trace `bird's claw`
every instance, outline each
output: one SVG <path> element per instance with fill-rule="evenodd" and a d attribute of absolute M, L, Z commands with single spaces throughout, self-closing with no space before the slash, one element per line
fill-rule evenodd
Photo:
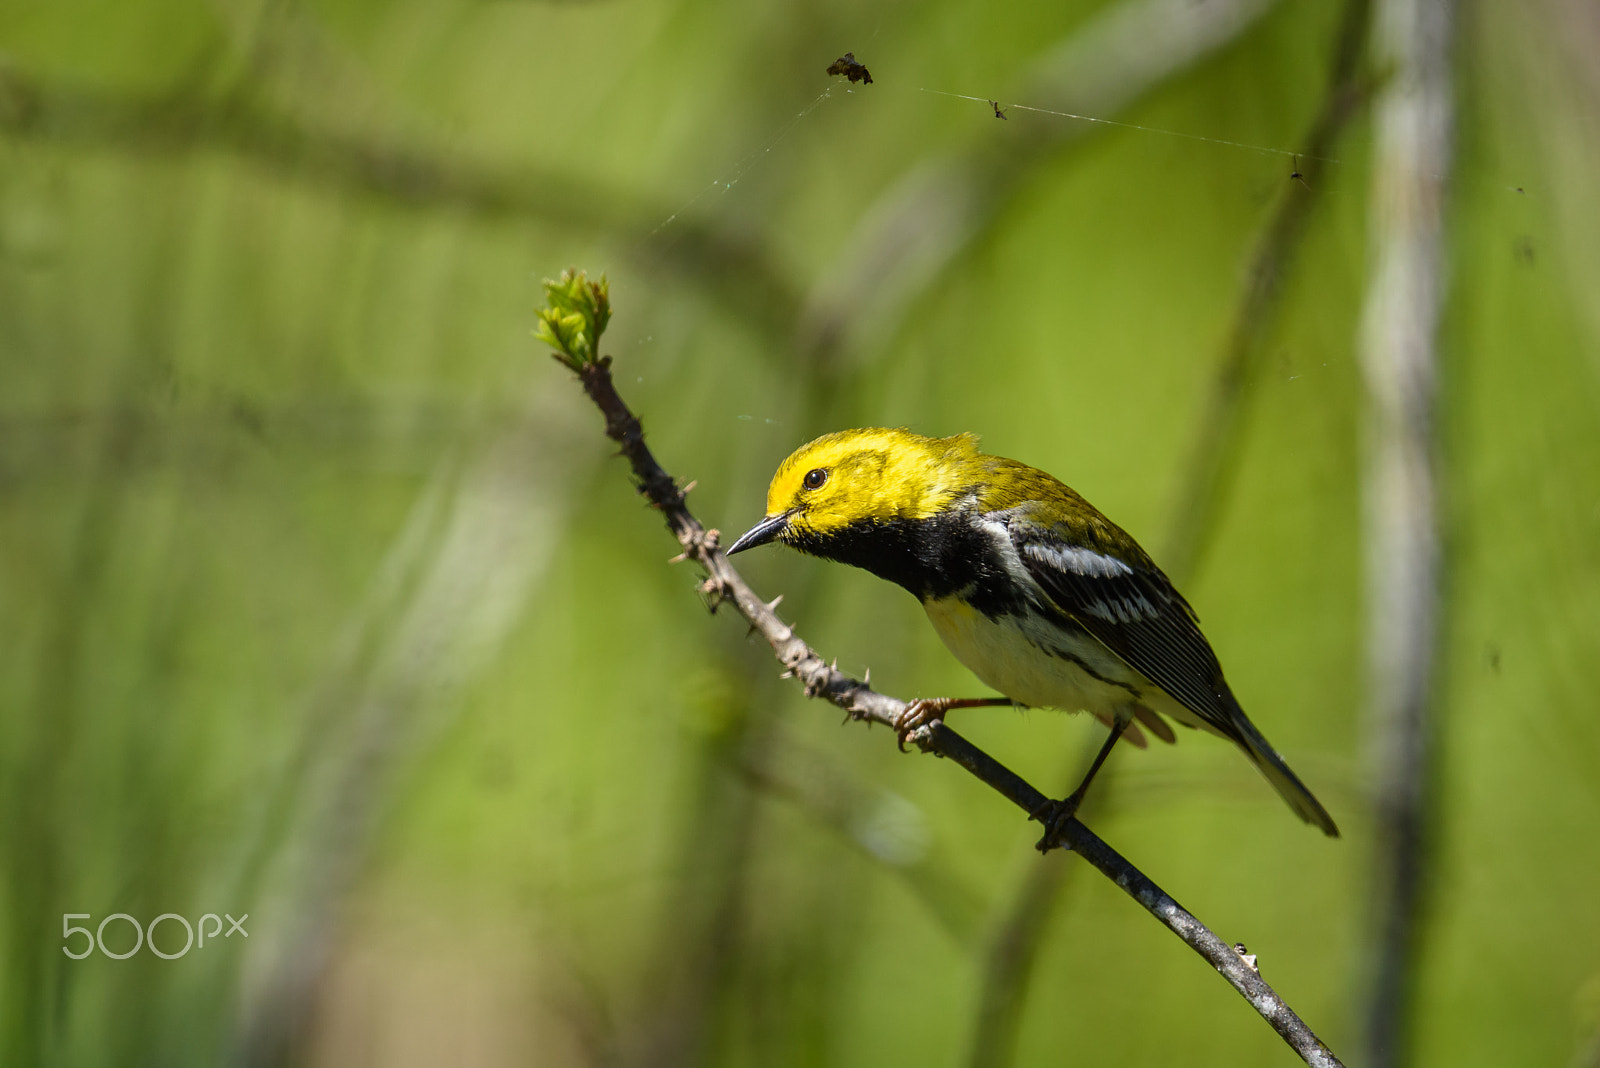
<path fill-rule="evenodd" d="M 1067 823 L 1074 819 L 1082 799 L 1081 793 L 1076 791 L 1064 800 L 1047 800 L 1028 815 L 1030 819 L 1038 820 L 1045 827 L 1045 831 L 1035 848 L 1043 854 L 1053 847 L 1071 848 L 1061 837 L 1061 832 Z"/>
<path fill-rule="evenodd" d="M 950 704 L 949 699 L 919 699 L 909 702 L 893 722 L 893 729 L 897 736 L 899 749 L 903 752 L 907 752 L 906 743 L 911 733 L 940 719 Z"/>

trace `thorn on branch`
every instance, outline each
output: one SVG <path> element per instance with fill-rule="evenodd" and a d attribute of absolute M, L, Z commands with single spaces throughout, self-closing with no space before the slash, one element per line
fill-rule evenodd
<path fill-rule="evenodd" d="M 769 611 L 775 612 L 778 606 L 780 605 L 784 598 L 784 594 L 780 594 L 771 601 L 766 603 L 765 607 Z"/>
<path fill-rule="evenodd" d="M 1257 962 L 1257 955 L 1249 953 L 1245 944 L 1241 943 L 1235 943 L 1232 948 L 1239 956 L 1246 966 L 1254 973 L 1259 975 L 1260 971 Z"/>
<path fill-rule="evenodd" d="M 729 596 L 727 588 L 721 579 L 715 576 L 709 576 L 697 585 L 697 590 L 705 599 L 709 611 L 714 614 L 723 602 L 727 600 Z"/>
<path fill-rule="evenodd" d="M 716 528 L 696 532 L 692 530 L 684 535 L 686 547 L 682 553 L 671 559 L 668 563 L 676 563 L 681 562 L 697 554 L 703 554 L 707 555 L 718 547 L 720 533 Z"/>

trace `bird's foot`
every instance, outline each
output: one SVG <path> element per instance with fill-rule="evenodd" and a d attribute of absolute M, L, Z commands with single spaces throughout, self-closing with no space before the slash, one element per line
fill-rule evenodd
<path fill-rule="evenodd" d="M 956 704 L 958 700 L 951 698 L 916 699 L 908 703 L 893 723 L 893 729 L 896 733 L 900 750 L 906 753 L 906 742 L 912 732 L 931 723 L 942 720 L 943 714 Z"/>
<path fill-rule="evenodd" d="M 895 720 L 893 724 L 901 751 L 906 752 L 906 742 L 911 733 L 922 727 L 942 720 L 945 713 L 952 709 L 976 707 L 1010 706 L 1015 703 L 1009 698 L 986 698 L 960 699 L 947 697 L 920 699 L 909 702 Z"/>
<path fill-rule="evenodd" d="M 1074 819 L 1082 800 L 1084 791 L 1081 787 L 1063 800 L 1048 800 L 1031 812 L 1029 818 L 1039 820 L 1045 826 L 1045 832 L 1035 847 L 1043 854 L 1053 847 L 1071 848 L 1061 836 L 1066 824 Z"/>

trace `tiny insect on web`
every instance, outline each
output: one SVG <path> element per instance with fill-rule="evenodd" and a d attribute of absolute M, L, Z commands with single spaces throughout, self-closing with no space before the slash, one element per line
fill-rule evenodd
<path fill-rule="evenodd" d="M 826 69 L 826 73 L 830 75 L 843 75 L 852 83 L 861 82 L 865 84 L 872 84 L 873 78 L 865 65 L 856 61 L 853 52 L 847 52 Z"/>
<path fill-rule="evenodd" d="M 1011 102 L 1002 108 L 996 100 L 987 97 L 923 87 L 918 92 L 987 104 L 996 118 L 1007 119 L 1006 110 L 1015 110 L 1047 116 L 1213 145 L 1288 159 L 1291 165 L 1288 179 L 1302 184 L 1308 190 L 1312 189 L 1307 173 L 1301 168 L 1302 160 L 1325 166 L 1341 167 L 1365 162 L 1302 152 L 1266 145 L 1205 135 L 1056 109 Z M 1488 183 L 1513 193 L 1526 195 L 1526 188 L 1492 181 Z M 1459 184 L 1462 179 L 1459 169 L 1451 176 Z"/>
<path fill-rule="evenodd" d="M 1170 137 L 1180 138 L 1263 154 L 1290 158 L 1295 161 L 1295 177 L 1299 177 L 1298 160 L 1304 155 L 1290 150 L 1133 123 L 1124 121 L 1011 102 L 1003 110 L 994 99 L 923 87 L 919 91 L 941 96 L 987 103 L 998 118 L 1005 118 L 1004 110 L 1015 110 Z M 1304 156 L 1324 163 L 1337 164 L 1343 162 L 1335 158 Z"/>
<path fill-rule="evenodd" d="M 1289 177 L 1291 179 L 1299 182 L 1309 190 L 1311 188 L 1304 175 L 1300 170 L 1299 155 L 1295 154 L 1293 160 L 1293 169 Z"/>
<path fill-rule="evenodd" d="M 640 246 L 657 237 L 680 217 L 711 195 L 725 194 L 737 185 L 748 173 L 768 156 L 776 145 L 786 137 L 794 127 L 832 97 L 832 87 L 824 89 L 804 108 L 794 116 L 770 139 L 759 149 L 746 155 L 734 168 L 730 177 L 714 179 L 708 189 L 703 189 L 680 208 L 670 214 L 639 242 Z M 825 69 L 829 76 L 843 75 L 851 83 L 872 84 L 874 80 L 866 66 L 856 60 L 853 52 L 847 52 Z"/>

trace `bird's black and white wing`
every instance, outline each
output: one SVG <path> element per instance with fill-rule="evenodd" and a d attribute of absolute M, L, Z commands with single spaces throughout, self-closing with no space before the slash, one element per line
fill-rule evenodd
<path fill-rule="evenodd" d="M 1014 550 L 1030 575 L 1058 608 L 1129 665 L 1226 737 L 1242 742 L 1237 724 L 1238 706 L 1225 680 L 1218 659 L 1197 625 L 1191 608 L 1158 568 L 1066 541 L 1048 528 L 1015 517 L 1008 525 Z"/>
<path fill-rule="evenodd" d="M 1340 833 L 1333 819 L 1246 716 L 1225 681 L 1218 659 L 1199 629 L 1192 609 L 1162 572 L 1128 539 L 1131 551 L 1120 554 L 1084 545 L 1084 538 L 1069 539 L 1024 515 L 1011 515 L 1007 523 L 1011 544 L 1025 569 L 1056 607 L 1132 668 L 1151 681 L 1208 726 L 1241 746 L 1297 814 L 1333 837 Z"/>

